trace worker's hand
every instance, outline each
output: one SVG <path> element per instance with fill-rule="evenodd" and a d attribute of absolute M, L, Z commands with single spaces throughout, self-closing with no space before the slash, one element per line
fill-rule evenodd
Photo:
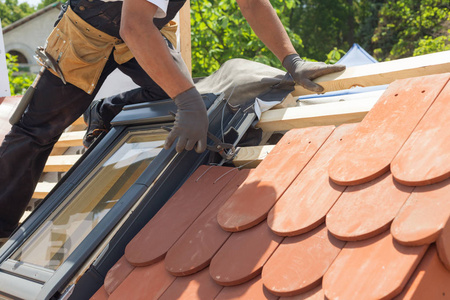
<path fill-rule="evenodd" d="M 180 154 L 184 149 L 191 150 L 195 147 L 195 151 L 199 153 L 205 151 L 207 144 L 208 118 L 206 108 L 201 96 L 195 87 L 188 90 L 180 94 L 173 99 L 178 109 L 175 118 L 174 126 L 166 139 L 164 147 L 165 149 L 169 149 L 172 145 L 177 137 L 179 137 L 176 147 L 176 151 Z"/>
<path fill-rule="evenodd" d="M 282 64 L 291 75 L 296 83 L 307 89 L 317 93 L 323 93 L 324 88 L 318 84 L 314 83 L 312 80 L 324 75 L 345 70 L 345 65 L 329 65 L 322 62 L 308 62 L 301 59 L 298 54 L 292 54 L 285 57 Z"/>

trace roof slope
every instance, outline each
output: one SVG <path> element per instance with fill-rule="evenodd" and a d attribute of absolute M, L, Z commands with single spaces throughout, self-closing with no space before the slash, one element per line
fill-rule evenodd
<path fill-rule="evenodd" d="M 360 124 L 290 130 L 256 169 L 240 171 L 223 167 L 200 167 L 183 186 L 129 244 L 124 255 L 109 272 L 101 289 L 94 295 L 92 299 L 278 299 L 368 299 L 449 299 L 450 293 L 450 172 L 449 115 L 449 73 L 399 81 L 393 83 Z"/>

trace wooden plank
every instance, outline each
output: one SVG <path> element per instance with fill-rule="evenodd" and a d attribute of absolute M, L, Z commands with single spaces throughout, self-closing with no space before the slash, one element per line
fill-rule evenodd
<path fill-rule="evenodd" d="M 84 121 L 83 116 L 81 116 L 76 120 L 75 120 L 74 124 L 73 122 L 71 126 L 75 126 L 82 125 L 86 126 L 85 122 Z"/>
<path fill-rule="evenodd" d="M 55 145 L 56 148 L 61 147 L 62 147 L 83 146 L 83 138 L 85 134 L 85 131 L 76 131 L 72 132 L 66 132 L 61 135 L 61 137 Z"/>
<path fill-rule="evenodd" d="M 297 106 L 297 104 L 298 96 L 293 96 L 292 92 L 291 94 L 290 92 L 282 101 L 282 102 L 274 106 L 272 109 L 278 109 Z"/>
<path fill-rule="evenodd" d="M 192 67 L 191 44 L 191 34 L 190 11 L 190 3 L 191 2 L 187 1 L 179 12 L 180 22 L 180 49 L 181 55 L 191 74 L 192 74 Z"/>
<path fill-rule="evenodd" d="M 55 147 L 50 154 L 50 156 L 62 155 L 69 149 L 66 147 Z"/>
<path fill-rule="evenodd" d="M 30 216 L 32 212 L 30 211 L 25 211 L 20 220 L 19 219 L 19 224 L 21 224 Z"/>
<path fill-rule="evenodd" d="M 363 86 L 363 87 L 387 84 L 399 79 L 429 75 L 434 74 L 450 72 L 450 50 L 436 53 L 413 57 L 390 61 L 367 65 L 351 67 L 340 73 L 329 74 L 318 78 L 314 81 L 324 86 L 325 92 L 348 89 L 357 86 Z M 296 88 L 292 95 L 296 96 L 312 94 L 314 93 L 307 90 L 300 86 L 296 86 Z"/>
<path fill-rule="evenodd" d="M 370 97 L 366 97 L 359 100 L 344 101 L 297 107 L 293 107 L 267 111 L 263 113 L 261 119 L 256 126 L 265 131 L 271 132 L 276 131 L 284 131 L 296 128 L 301 128 L 314 126 L 335 125 L 340 125 L 346 123 L 351 123 L 360 122 L 377 101 L 380 97 L 380 93 L 373 93 Z"/>
<path fill-rule="evenodd" d="M 59 155 L 57 156 L 50 156 L 48 159 L 46 164 L 44 168 L 44 172 L 65 172 L 69 170 L 78 160 L 81 156 L 82 155 Z"/>
<path fill-rule="evenodd" d="M 276 145 L 263 145 L 265 146 L 244 147 L 240 148 L 236 156 L 233 160 L 233 164 L 237 167 L 254 168 L 259 165 L 259 164 Z"/>
<path fill-rule="evenodd" d="M 32 198 L 41 199 L 45 198 L 47 195 L 53 188 L 56 184 L 56 181 L 55 183 L 45 182 L 39 182 L 37 185 L 32 197 Z"/>

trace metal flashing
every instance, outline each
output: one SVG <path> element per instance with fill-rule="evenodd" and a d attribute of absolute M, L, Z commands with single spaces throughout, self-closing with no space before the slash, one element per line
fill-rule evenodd
<path fill-rule="evenodd" d="M 175 104 L 172 100 L 168 99 L 166 100 L 162 100 L 144 103 L 135 104 L 124 107 L 123 111 L 118 114 L 111 122 L 112 126 L 146 124 L 155 124 L 169 122 L 173 122 L 174 118 L 169 112 L 176 112 L 177 108 Z M 207 108 L 214 110 L 214 102 L 220 102 L 222 99 L 218 99 L 218 95 L 214 94 L 207 94 L 202 96 Z M 223 97 L 223 95 L 219 97 Z"/>

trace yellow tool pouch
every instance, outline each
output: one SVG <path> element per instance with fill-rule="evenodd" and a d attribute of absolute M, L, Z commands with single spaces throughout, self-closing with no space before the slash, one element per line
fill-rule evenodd
<path fill-rule="evenodd" d="M 177 38 L 176 34 L 178 26 L 178 24 L 174 21 L 172 20 L 167 24 L 160 30 L 161 34 L 172 44 L 175 49 L 177 48 Z"/>
<path fill-rule="evenodd" d="M 120 43 L 122 44 L 116 44 L 115 46 L 114 55 L 114 59 L 118 64 L 122 64 L 128 61 L 134 57 L 133 55 L 125 43 Z M 177 46 L 177 38 L 176 33 L 178 26 L 176 22 L 175 21 L 171 21 L 163 27 L 160 31 L 161 33 L 173 46 L 175 49 Z"/>
<path fill-rule="evenodd" d="M 52 56 L 57 61 L 66 81 L 78 87 L 90 95 L 93 92 L 103 69 L 115 44 L 124 43 L 119 39 L 108 35 L 96 29 L 87 23 L 74 13 L 70 6 L 58 24 L 53 30 L 47 40 L 46 45 L 46 52 Z M 55 72 L 51 71 L 57 76 Z"/>
<path fill-rule="evenodd" d="M 69 6 L 67 10 L 58 24 L 53 30 L 47 39 L 45 51 L 57 61 L 66 81 L 76 86 L 89 94 L 93 92 L 106 63 L 114 48 L 114 59 L 118 64 L 122 64 L 133 58 L 133 54 L 122 40 L 109 35 L 93 27 L 77 15 Z M 164 27 L 160 32 L 174 45 L 176 45 L 176 34 L 177 24 L 172 21 Z M 54 75 L 59 76 L 54 70 L 49 69 Z"/>

